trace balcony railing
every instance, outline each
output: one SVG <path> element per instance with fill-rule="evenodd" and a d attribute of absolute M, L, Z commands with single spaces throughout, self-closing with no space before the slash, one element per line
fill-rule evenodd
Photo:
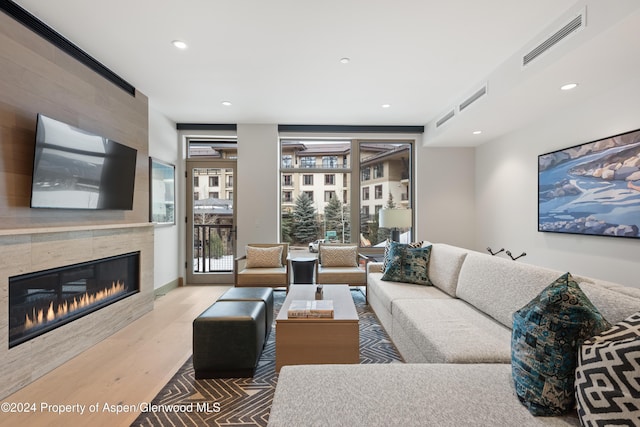
<path fill-rule="evenodd" d="M 205 225 L 199 224 L 194 226 L 193 273 L 202 273 L 229 272 L 233 271 L 234 241 L 232 234 L 233 230 L 233 224 L 209 224 Z"/>

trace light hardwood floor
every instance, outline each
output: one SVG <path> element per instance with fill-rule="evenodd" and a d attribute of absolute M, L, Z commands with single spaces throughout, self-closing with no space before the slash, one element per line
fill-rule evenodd
<path fill-rule="evenodd" d="M 192 320 L 214 302 L 230 286 L 188 286 L 175 289 L 155 299 L 154 310 L 98 344 L 15 393 L 2 400 L 2 411 L 0 415 L 0 426 L 123 426 L 129 426 L 140 412 L 115 414 L 116 404 L 123 408 L 150 402 L 192 353 Z M 17 410 L 26 405 L 36 412 L 18 413 L 6 412 L 7 404 Z M 62 409 L 76 412 L 60 414 L 54 412 Z M 65 408 L 45 405 L 71 405 Z M 77 412 L 84 404 L 84 415 Z"/>

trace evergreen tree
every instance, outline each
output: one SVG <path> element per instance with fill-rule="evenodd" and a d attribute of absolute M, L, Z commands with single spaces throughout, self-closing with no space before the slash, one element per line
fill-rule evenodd
<path fill-rule="evenodd" d="M 393 199 L 393 195 L 390 193 L 389 193 L 386 205 L 385 206 L 386 209 L 392 209 L 396 208 L 396 205 Z"/>
<path fill-rule="evenodd" d="M 335 231 L 338 239 L 342 239 L 342 209 L 343 207 L 341 202 L 336 197 L 332 197 L 329 201 L 325 206 L 324 210 L 325 222 L 325 231 Z"/>
<path fill-rule="evenodd" d="M 210 238 L 209 243 L 209 254 L 211 258 L 217 259 L 221 258 L 224 254 L 224 249 L 225 251 L 224 245 L 221 238 L 217 233 L 213 233 Z"/>
<path fill-rule="evenodd" d="M 306 243 L 317 239 L 318 231 L 318 226 L 316 218 L 316 211 L 310 198 L 303 192 L 296 200 L 295 206 L 293 212 L 293 236 L 296 242 Z"/>
<path fill-rule="evenodd" d="M 336 198 L 332 198 L 325 207 L 325 215 L 326 231 L 335 231 L 338 239 L 345 243 L 351 242 L 350 213 L 350 209 L 349 205 L 343 204 Z"/>
<path fill-rule="evenodd" d="M 288 212 L 283 212 L 281 219 L 281 241 L 284 243 L 293 243 L 293 221 L 292 214 Z"/>
<path fill-rule="evenodd" d="M 351 232 L 350 211 L 350 204 L 346 204 L 342 206 L 342 207 L 344 211 L 344 241 L 347 242 L 351 242 Z"/>

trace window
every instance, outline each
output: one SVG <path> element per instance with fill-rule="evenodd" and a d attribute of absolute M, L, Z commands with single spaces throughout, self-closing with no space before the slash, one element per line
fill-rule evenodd
<path fill-rule="evenodd" d="M 385 241 L 386 235 L 383 228 L 379 230 L 377 211 L 390 204 L 399 208 L 412 208 L 412 188 L 413 140 L 382 140 L 334 139 L 330 140 L 283 137 L 280 141 L 281 159 L 292 158 L 293 162 L 283 160 L 281 167 L 281 219 L 280 240 L 306 248 L 309 242 L 331 235 L 344 236 L 344 242 L 360 242 L 365 245 L 375 246 Z M 300 213 L 306 214 L 307 232 L 302 237 L 292 222 L 294 215 L 298 218 Z M 298 209 L 299 197 L 304 194 L 313 202 Z"/>
<path fill-rule="evenodd" d="M 195 187 L 199 187 L 199 176 L 196 176 L 192 179 L 194 179 L 194 183 L 193 186 Z"/>
<path fill-rule="evenodd" d="M 362 190 L 362 200 L 369 200 L 370 197 L 369 192 L 369 187 L 363 187 Z"/>
<path fill-rule="evenodd" d="M 334 198 L 336 198 L 336 194 L 335 191 L 325 191 L 324 194 L 324 201 L 327 202 Z"/>
<path fill-rule="evenodd" d="M 233 191 L 227 191 L 227 200 L 233 200 Z"/>
<path fill-rule="evenodd" d="M 219 185 L 219 177 L 217 176 L 210 176 L 209 179 L 209 187 L 218 187 Z"/>
<path fill-rule="evenodd" d="M 209 198 L 219 198 L 219 192 L 209 192 Z"/>
<path fill-rule="evenodd" d="M 315 168 L 316 166 L 316 160 L 315 156 L 304 156 L 300 157 L 300 167 L 305 168 Z"/>
<path fill-rule="evenodd" d="M 199 138 L 197 139 L 188 139 L 188 151 L 187 155 L 189 158 L 206 157 L 216 159 L 237 159 L 237 141 L 234 139 L 221 139 L 203 140 Z"/>
<path fill-rule="evenodd" d="M 335 174 L 325 174 L 324 177 L 324 184 L 327 185 L 335 185 Z"/>
<path fill-rule="evenodd" d="M 375 217 L 377 218 L 379 217 L 379 213 L 382 208 L 382 205 L 375 205 Z"/>
<path fill-rule="evenodd" d="M 322 159 L 322 167 L 325 168 L 337 168 L 338 166 L 338 160 L 337 156 L 323 156 Z"/>
<path fill-rule="evenodd" d="M 373 171 L 374 179 L 381 178 L 385 177 L 384 176 L 384 165 L 381 163 L 379 163 L 373 166 Z"/>
<path fill-rule="evenodd" d="M 282 168 L 290 168 L 293 166 L 292 163 L 292 155 L 282 155 Z"/>
<path fill-rule="evenodd" d="M 199 192 L 194 192 L 194 200 L 199 200 Z"/>
<path fill-rule="evenodd" d="M 226 186 L 230 188 L 234 187 L 233 186 L 233 175 L 228 175 L 226 178 Z"/>
<path fill-rule="evenodd" d="M 374 198 L 377 199 L 382 199 L 383 197 L 383 189 L 382 191 L 383 186 L 381 185 L 376 185 L 374 189 L 375 193 Z"/>
<path fill-rule="evenodd" d="M 361 180 L 364 181 L 370 180 L 370 172 L 371 172 L 369 167 L 366 167 L 362 169 L 361 176 Z"/>

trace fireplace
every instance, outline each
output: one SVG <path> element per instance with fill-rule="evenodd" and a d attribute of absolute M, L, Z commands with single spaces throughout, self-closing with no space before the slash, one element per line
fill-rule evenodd
<path fill-rule="evenodd" d="M 9 277 L 9 349 L 38 336 L 129 296 L 139 292 L 139 273 L 140 251 L 111 257 L 17 276 Z"/>

